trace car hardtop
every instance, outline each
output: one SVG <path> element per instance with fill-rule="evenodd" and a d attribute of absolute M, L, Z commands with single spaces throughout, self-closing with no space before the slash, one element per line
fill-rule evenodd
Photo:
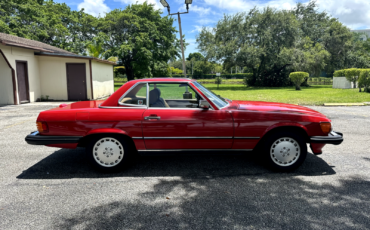
<path fill-rule="evenodd" d="M 178 82 L 185 83 L 190 83 L 195 81 L 195 80 L 187 78 L 167 78 L 164 77 L 160 78 L 148 78 L 132 80 L 127 82 L 123 85 L 107 99 L 99 106 L 117 106 L 118 101 L 119 99 L 125 92 L 138 83 L 147 83 L 145 82 L 151 83 L 155 82 L 166 83 L 180 83 Z"/>

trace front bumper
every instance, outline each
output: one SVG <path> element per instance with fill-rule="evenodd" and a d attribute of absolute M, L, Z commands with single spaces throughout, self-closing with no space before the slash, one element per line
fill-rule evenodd
<path fill-rule="evenodd" d="M 63 144 L 72 144 L 80 142 L 78 141 L 83 137 L 75 136 L 41 136 L 37 130 L 36 132 L 32 132 L 32 133 L 26 136 L 25 140 L 28 144 L 33 145 L 44 145 Z"/>
<path fill-rule="evenodd" d="M 310 143 L 327 144 L 331 144 L 338 145 L 342 143 L 343 141 L 343 134 L 339 132 L 337 132 L 331 131 L 328 136 L 314 136 L 310 137 Z"/>

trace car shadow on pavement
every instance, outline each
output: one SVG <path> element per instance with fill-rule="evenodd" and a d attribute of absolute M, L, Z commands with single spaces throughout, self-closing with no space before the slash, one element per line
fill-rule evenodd
<path fill-rule="evenodd" d="M 370 197 L 368 190 L 370 186 L 370 182 L 358 177 L 350 177 L 338 180 L 336 184 L 328 183 L 318 183 L 314 181 L 307 181 L 298 177 L 270 176 L 248 177 L 243 176 L 237 179 L 223 178 L 214 179 L 166 178 L 159 178 L 155 184 L 138 193 L 131 194 L 130 199 L 122 198 L 89 208 L 84 208 L 74 213 L 70 213 L 56 217 L 53 221 L 53 228 L 58 229 L 293 229 L 369 229 L 370 225 L 369 213 L 370 209 L 369 201 Z M 124 189 L 120 193 L 127 193 Z"/>
<path fill-rule="evenodd" d="M 21 173 L 17 178 L 20 179 L 58 179 L 81 178 L 127 177 L 143 177 L 180 176 L 184 178 L 207 178 L 224 177 L 248 175 L 277 174 L 313 176 L 330 175 L 335 174 L 333 167 L 319 157 L 309 153 L 303 165 L 295 171 L 290 173 L 277 173 L 266 169 L 254 153 L 249 152 L 241 155 L 226 152 L 221 154 L 206 154 L 202 153 L 182 154 L 175 153 L 171 155 L 140 156 L 133 165 L 120 173 L 106 174 L 95 171 L 86 161 L 83 148 L 79 148 L 74 150 L 62 149 L 55 152 Z"/>

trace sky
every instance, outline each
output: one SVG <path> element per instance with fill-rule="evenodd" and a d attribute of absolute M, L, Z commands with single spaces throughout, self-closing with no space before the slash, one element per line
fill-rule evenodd
<path fill-rule="evenodd" d="M 189 5 L 189 14 L 181 14 L 182 31 L 187 43 L 189 44 L 185 51 L 185 58 L 190 53 L 197 52 L 196 37 L 199 31 L 203 26 L 208 27 L 213 27 L 224 14 L 232 14 L 243 11 L 248 11 L 255 6 L 261 8 L 269 6 L 279 9 L 292 9 L 296 4 L 296 2 L 309 2 L 306 0 L 193 0 L 193 4 Z M 320 11 L 327 12 L 351 29 L 366 29 L 370 28 L 370 0 L 316 0 Z M 155 8 L 163 10 L 163 16 L 167 16 L 167 9 L 164 9 L 158 0 L 53 0 L 56 2 L 64 2 L 74 10 L 79 10 L 84 7 L 86 13 L 96 16 L 100 15 L 102 16 L 113 9 L 118 8 L 124 9 L 128 4 L 148 2 L 154 4 Z M 181 12 L 186 11 L 185 0 L 167 0 L 171 8 L 171 13 Z M 178 23 L 176 20 L 173 25 L 178 29 Z"/>

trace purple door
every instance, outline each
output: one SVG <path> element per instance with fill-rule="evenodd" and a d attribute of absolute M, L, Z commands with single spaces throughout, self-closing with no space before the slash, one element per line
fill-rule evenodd
<path fill-rule="evenodd" d="M 20 103 L 29 103 L 29 88 L 27 64 L 27 62 L 21 61 L 16 61 L 17 80 L 18 88 L 19 99 Z"/>
<path fill-rule="evenodd" d="M 86 78 L 86 67 L 84 63 L 67 63 L 67 84 L 68 96 L 68 100 L 73 101 L 78 101 L 87 100 Z"/>

